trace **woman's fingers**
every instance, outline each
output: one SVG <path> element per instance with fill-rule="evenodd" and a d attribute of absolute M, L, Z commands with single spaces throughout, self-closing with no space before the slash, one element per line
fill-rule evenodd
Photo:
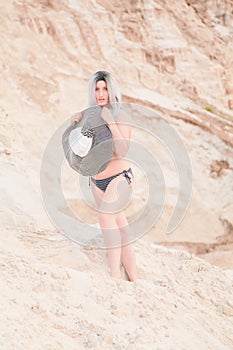
<path fill-rule="evenodd" d="M 111 112 L 107 107 L 103 107 L 102 111 L 101 116 L 105 121 L 105 122 L 109 124 L 114 123 L 114 119 Z"/>
<path fill-rule="evenodd" d="M 74 123 L 76 120 L 76 122 L 80 122 L 80 121 L 82 118 L 82 114 L 79 112 L 76 113 L 72 115 L 70 121 L 71 119 L 71 123 Z"/>

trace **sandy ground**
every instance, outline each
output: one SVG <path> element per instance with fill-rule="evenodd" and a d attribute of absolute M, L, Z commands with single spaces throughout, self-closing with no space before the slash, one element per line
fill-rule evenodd
<path fill-rule="evenodd" d="M 89 0 L 82 4 L 75 1 L 5 1 L 0 4 L 1 34 L 0 147 L 0 350 L 80 350 L 84 349 L 143 350 L 233 350 L 233 344 L 233 245 L 232 188 L 233 180 L 232 137 L 233 133 L 232 6 L 229 1 L 210 1 L 201 3 L 179 0 L 175 5 L 162 1 L 143 1 L 136 7 L 133 1 L 124 3 Z M 122 268 L 122 280 L 110 279 L 105 250 L 85 246 L 75 243 L 62 234 L 47 214 L 41 191 L 41 164 L 46 146 L 54 134 L 73 113 L 87 106 L 87 76 L 102 68 L 110 70 L 120 83 L 124 101 L 133 104 L 133 120 L 137 123 L 132 136 L 134 141 L 153 155 L 153 162 L 137 153 L 137 160 L 134 164 L 135 184 L 132 200 L 126 210 L 130 222 L 134 222 L 148 202 L 149 194 L 153 193 L 155 198 L 165 190 L 166 195 L 162 213 L 145 235 L 134 243 L 139 275 L 137 282 L 129 283 Z M 174 148 L 167 149 L 170 140 L 158 124 L 158 118 L 165 118 L 167 131 L 174 127 L 187 151 L 192 167 L 192 192 L 188 209 L 182 221 L 170 235 L 166 235 L 166 229 L 177 199 L 187 167 L 183 159 L 172 158 Z M 82 235 L 88 230 L 88 225 L 97 225 L 97 215 L 80 194 L 77 176 L 64 162 L 58 175 L 66 202 L 55 210 L 65 218 L 70 216 L 69 210 L 84 223 Z M 149 188 L 143 169 L 147 167 L 149 175 L 156 180 L 155 160 L 160 164 L 162 176 Z M 48 194 L 53 193 L 55 180 L 53 171 L 47 173 Z M 176 164 L 184 170 L 180 184 Z M 149 214 L 159 209 L 150 205 Z M 60 152 L 57 145 L 54 154 Z"/>

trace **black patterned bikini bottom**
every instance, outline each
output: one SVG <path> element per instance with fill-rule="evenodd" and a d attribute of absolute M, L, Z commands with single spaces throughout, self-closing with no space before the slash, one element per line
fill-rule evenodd
<path fill-rule="evenodd" d="M 97 180 L 91 177 L 92 182 L 101 190 L 104 192 L 105 192 L 109 184 L 112 180 L 120 175 L 123 175 L 129 184 L 131 183 L 133 175 L 132 169 L 130 168 L 127 170 L 123 170 L 123 171 L 116 174 L 107 178 L 103 179 L 101 179 Z"/>

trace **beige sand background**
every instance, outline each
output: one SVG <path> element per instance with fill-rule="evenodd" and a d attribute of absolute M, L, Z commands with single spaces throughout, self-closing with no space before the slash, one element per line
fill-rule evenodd
<path fill-rule="evenodd" d="M 233 4 L 231 0 L 190 1 L 178 0 L 174 2 L 152 1 L 60 1 L 2 0 L 0 6 L 1 31 L 0 138 L 0 234 L 0 348 L 4 350 L 116 349 L 207 350 L 233 350 L 233 281 L 233 220 L 232 177 L 233 83 Z M 147 234 L 135 243 L 139 276 L 135 283 L 128 283 L 122 270 L 122 282 L 109 278 L 105 251 L 79 245 L 66 238 L 51 222 L 41 201 L 40 176 L 41 160 L 46 146 L 54 132 L 76 111 L 87 107 L 87 78 L 98 69 L 106 69 L 112 72 L 120 84 L 124 101 L 142 106 L 146 111 L 140 116 L 144 130 L 135 128 L 133 138 L 153 152 L 160 161 L 166 182 L 167 196 L 163 214 Z M 166 235 L 166 226 L 178 192 L 179 184 L 174 164 L 163 146 L 148 134 L 147 130 L 154 132 L 153 114 L 158 114 L 177 130 L 189 154 L 193 172 L 193 190 L 189 208 L 183 221 L 171 235 Z M 84 222 L 97 224 L 96 214 L 84 201 L 77 188 L 77 175 L 64 163 L 62 170 L 62 187 L 69 207 Z M 147 197 L 147 186 L 140 168 L 135 169 L 137 182 L 132 203 L 126 210 L 131 219 L 144 205 Z M 59 208 L 65 216 L 67 208 Z"/>

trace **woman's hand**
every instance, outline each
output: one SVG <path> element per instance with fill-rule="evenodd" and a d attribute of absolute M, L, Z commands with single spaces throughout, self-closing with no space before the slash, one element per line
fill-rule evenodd
<path fill-rule="evenodd" d="M 125 113 L 121 112 L 117 117 L 117 121 L 115 121 L 112 115 L 110 110 L 106 107 L 103 107 L 102 111 L 101 116 L 108 125 L 112 133 L 112 134 L 114 141 L 114 151 L 116 156 L 120 158 L 124 158 L 129 148 L 130 141 L 131 135 L 131 127 L 130 123 L 127 123 L 127 116 Z"/>
<path fill-rule="evenodd" d="M 70 119 L 71 123 L 71 124 L 75 122 L 80 122 L 80 121 L 82 118 L 82 114 L 79 112 L 75 113 L 74 115 L 72 115 Z"/>
<path fill-rule="evenodd" d="M 115 123 L 114 119 L 111 112 L 107 107 L 103 107 L 102 109 L 101 116 L 107 124 L 111 124 Z"/>

